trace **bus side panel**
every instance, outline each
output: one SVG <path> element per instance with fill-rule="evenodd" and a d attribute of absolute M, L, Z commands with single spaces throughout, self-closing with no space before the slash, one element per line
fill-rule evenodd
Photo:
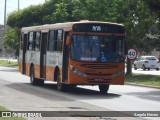
<path fill-rule="evenodd" d="M 62 69 L 62 53 L 60 52 L 47 52 L 46 55 L 46 78 L 47 80 L 56 81 L 54 80 L 54 76 L 55 68 L 58 67 L 60 69 Z M 59 74 L 63 75 L 61 73 Z M 61 72 L 61 70 L 59 71 Z"/>
<path fill-rule="evenodd" d="M 19 59 L 18 57 L 19 61 L 18 59 L 19 67 L 19 72 L 22 73 L 22 50 L 20 50 L 19 53 Z"/>
<path fill-rule="evenodd" d="M 57 81 L 53 78 L 57 76 L 54 76 L 55 68 L 47 66 L 46 69 L 46 80 L 51 81 Z M 62 80 L 62 69 L 60 69 L 60 74 Z"/>
<path fill-rule="evenodd" d="M 30 68 L 31 64 L 30 63 L 26 63 L 26 75 L 29 76 L 30 76 Z"/>
<path fill-rule="evenodd" d="M 26 52 L 26 75 L 28 75 L 29 77 L 30 73 L 30 68 L 32 64 L 34 67 L 35 76 L 36 78 L 40 78 L 40 65 L 39 67 L 40 61 L 40 52 L 38 51 L 32 51 L 30 50 Z"/>
<path fill-rule="evenodd" d="M 19 64 L 19 72 L 22 73 L 22 65 L 19 61 L 18 66 Z"/>
<path fill-rule="evenodd" d="M 40 78 L 40 65 L 34 64 L 34 68 L 35 78 Z"/>
<path fill-rule="evenodd" d="M 50 66 L 46 66 L 46 80 L 53 81 L 54 79 L 54 68 Z"/>

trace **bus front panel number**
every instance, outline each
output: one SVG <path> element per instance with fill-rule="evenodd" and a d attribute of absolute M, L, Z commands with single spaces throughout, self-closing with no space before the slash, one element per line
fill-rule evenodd
<path fill-rule="evenodd" d="M 101 31 L 101 26 L 93 26 L 92 29 L 92 31 Z"/>

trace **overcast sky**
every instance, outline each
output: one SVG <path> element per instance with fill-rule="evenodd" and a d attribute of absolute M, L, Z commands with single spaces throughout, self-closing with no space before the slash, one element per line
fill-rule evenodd
<path fill-rule="evenodd" d="M 35 5 L 40 4 L 45 2 L 45 0 L 19 0 L 20 2 L 20 9 L 22 9 L 31 5 Z M 6 6 L 7 10 L 6 8 L 7 14 L 8 14 L 13 11 L 16 10 L 18 10 L 18 0 L 6 0 L 7 2 L 7 8 Z M 0 0 L 0 24 L 2 24 L 3 26 L 4 22 L 4 12 L 5 0 Z"/>

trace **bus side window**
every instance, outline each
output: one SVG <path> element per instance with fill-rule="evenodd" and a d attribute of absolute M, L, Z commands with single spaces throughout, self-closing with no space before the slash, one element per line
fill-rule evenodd
<path fill-rule="evenodd" d="M 36 35 L 35 40 L 35 50 L 38 51 L 39 51 L 40 47 L 40 32 L 35 32 L 35 37 Z"/>
<path fill-rule="evenodd" d="M 54 39 L 55 45 L 55 49 L 53 50 L 58 51 L 62 51 L 62 43 L 63 35 L 63 31 L 61 30 L 57 30 L 55 33 L 55 41 Z"/>
<path fill-rule="evenodd" d="M 54 51 L 54 30 L 50 31 L 49 33 L 48 46 L 47 50 L 50 51 Z"/>
<path fill-rule="evenodd" d="M 28 50 L 32 50 L 33 48 L 33 32 L 29 32 L 29 36 L 28 45 Z"/>
<path fill-rule="evenodd" d="M 32 46 L 32 50 L 35 50 L 36 42 L 36 32 L 33 32 L 33 39 Z"/>

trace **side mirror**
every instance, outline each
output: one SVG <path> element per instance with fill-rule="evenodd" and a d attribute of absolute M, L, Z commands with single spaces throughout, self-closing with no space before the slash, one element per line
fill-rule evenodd
<path fill-rule="evenodd" d="M 71 42 L 71 38 L 68 36 L 67 35 L 66 41 L 66 45 L 69 46 L 70 46 Z"/>

